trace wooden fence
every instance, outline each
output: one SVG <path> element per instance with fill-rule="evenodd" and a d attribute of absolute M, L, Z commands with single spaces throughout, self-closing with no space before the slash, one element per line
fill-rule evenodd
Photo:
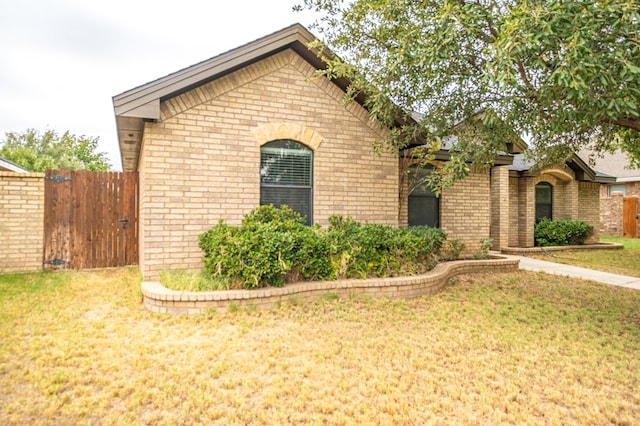
<path fill-rule="evenodd" d="M 70 268 L 77 269 L 124 266 L 138 263 L 138 174 L 131 172 L 98 172 L 54 170 L 46 172 L 45 181 L 44 237 L 44 268 Z"/>
<path fill-rule="evenodd" d="M 637 238 L 638 236 L 638 199 L 637 197 L 623 197 L 623 236 L 627 238 Z"/>

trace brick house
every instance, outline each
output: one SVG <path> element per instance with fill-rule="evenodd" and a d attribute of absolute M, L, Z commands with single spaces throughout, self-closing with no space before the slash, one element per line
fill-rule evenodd
<path fill-rule="evenodd" d="M 373 122 L 365 108 L 355 101 L 345 107 L 342 102 L 347 81 L 311 77 L 324 64 L 306 45 L 316 38 L 301 25 L 295 25 L 114 97 L 113 101 L 124 171 L 139 171 L 140 265 L 146 279 L 156 278 L 163 269 L 202 267 L 198 236 L 221 220 L 238 225 L 245 214 L 260 204 L 286 204 L 306 215 L 309 222 L 325 226 L 333 213 L 352 217 L 358 221 L 399 226 L 425 223 L 441 227 L 450 237 L 464 241 L 470 254 L 479 248 L 481 239 L 493 237 L 495 248 L 533 245 L 533 228 L 536 216 L 536 196 L 548 198 L 538 206 L 554 217 L 571 217 L 598 224 L 598 189 L 593 171 L 579 159 L 566 165 L 535 173 L 516 161 L 523 145 L 516 143 L 510 153 L 500 156 L 491 170 L 475 171 L 436 198 L 424 187 L 409 194 L 402 181 L 400 159 L 389 153 L 375 154 L 371 143 L 384 137 L 386 130 Z M 447 161 L 447 151 L 436 156 L 441 161 Z"/>
<path fill-rule="evenodd" d="M 594 167 L 603 178 L 600 188 L 600 232 L 604 235 L 638 237 L 638 230 L 640 230 L 640 202 L 637 201 L 640 196 L 640 169 L 628 168 L 629 160 L 624 152 L 618 151 L 601 155 L 594 155 L 586 150 L 580 154 L 586 157 L 592 154 L 594 162 Z M 635 213 L 627 211 L 627 215 L 635 218 L 635 231 L 635 235 L 625 234 L 623 223 L 625 202 L 631 204 L 635 197 Z"/>

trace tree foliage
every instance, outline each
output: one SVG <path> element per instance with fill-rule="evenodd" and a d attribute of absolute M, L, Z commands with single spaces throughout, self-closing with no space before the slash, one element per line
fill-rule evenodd
<path fill-rule="evenodd" d="M 388 127 L 401 122 L 413 112 L 421 113 L 420 127 L 396 126 L 383 145 L 393 149 L 405 148 L 418 132 L 425 138 L 427 152 L 437 150 L 444 141 L 453 141 L 451 148 L 454 158 L 446 167 L 455 175 L 465 175 L 469 164 L 490 164 L 496 153 L 505 151 L 505 145 L 522 135 L 530 144 L 530 157 L 546 164 L 565 160 L 573 152 L 585 147 L 600 152 L 622 148 L 640 166 L 640 43 L 639 39 L 640 11 L 637 0 L 478 0 L 474 1 L 388 0 L 305 0 L 297 9 L 310 9 L 324 13 L 313 27 L 340 58 L 327 55 L 328 68 L 320 73 L 330 78 L 346 77 L 352 80 L 346 98 L 366 95 L 365 102 L 373 117 Z M 313 47 L 321 49 L 323 43 L 315 42 Z"/>
<path fill-rule="evenodd" d="M 52 169 L 103 171 L 110 170 L 111 166 L 105 152 L 96 152 L 99 139 L 83 136 L 79 136 L 66 132 L 60 136 L 54 130 L 48 130 L 42 133 L 34 129 L 29 129 L 23 133 L 13 132 L 6 132 L 4 138 L 0 143 L 0 156 L 9 160 L 33 172 L 41 172 Z"/>

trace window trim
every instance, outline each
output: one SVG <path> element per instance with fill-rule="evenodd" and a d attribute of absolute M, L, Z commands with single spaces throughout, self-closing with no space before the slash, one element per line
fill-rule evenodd
<path fill-rule="evenodd" d="M 549 206 L 550 215 L 547 217 L 551 220 L 553 220 L 553 204 L 554 188 L 552 184 L 545 181 L 541 181 L 536 184 L 534 188 L 535 208 L 535 213 L 534 211 L 535 218 L 535 222 L 537 223 L 544 218 L 539 218 L 538 210 L 538 206 Z M 538 187 L 548 187 L 550 191 L 550 202 L 539 202 L 538 197 L 538 190 L 537 192 Z"/>
<path fill-rule="evenodd" d="M 297 212 L 306 218 L 306 224 L 309 225 L 313 224 L 313 218 L 314 206 L 313 202 L 314 188 L 314 160 L 315 154 L 313 149 L 301 142 L 291 139 L 276 139 L 260 145 L 260 164 L 259 168 L 260 182 L 260 195 L 259 204 L 262 205 L 274 204 L 272 203 L 267 203 L 263 204 L 263 192 L 262 188 L 279 188 L 283 189 L 287 188 L 292 189 L 309 189 L 308 202 L 309 209 L 308 213 Z M 268 148 L 276 142 L 291 142 L 302 148 L 309 153 L 309 185 L 289 184 L 265 183 L 263 181 L 262 169 L 263 167 L 263 149 Z"/>
<path fill-rule="evenodd" d="M 407 194 L 407 226 L 428 226 L 436 228 L 440 228 L 441 224 L 441 197 L 437 196 L 429 187 L 425 190 L 419 188 L 427 184 L 422 184 L 413 189 L 414 190 Z M 436 211 L 435 213 L 436 223 L 432 225 L 416 225 L 410 223 L 411 213 L 410 205 L 412 198 L 417 199 L 434 199 L 436 202 Z M 431 165 L 424 165 L 422 166 L 415 164 L 409 167 L 409 176 L 417 171 L 428 174 L 435 168 Z"/>
<path fill-rule="evenodd" d="M 618 183 L 616 184 L 612 184 L 608 185 L 608 194 L 609 198 L 611 196 L 613 192 L 618 192 L 622 194 L 623 196 L 626 195 L 626 184 L 622 183 Z M 621 191 L 617 190 L 613 190 L 611 189 L 615 187 L 622 187 L 623 190 Z"/>

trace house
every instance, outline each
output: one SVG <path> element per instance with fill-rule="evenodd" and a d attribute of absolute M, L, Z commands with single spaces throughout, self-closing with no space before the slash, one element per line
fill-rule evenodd
<path fill-rule="evenodd" d="M 587 158 L 591 156 L 594 162 L 594 167 L 601 175 L 610 177 L 600 186 L 600 231 L 603 235 L 635 237 L 639 236 L 638 229 L 640 229 L 640 208 L 637 200 L 640 195 L 640 169 L 629 168 L 629 160 L 624 152 L 619 151 L 598 155 L 585 151 L 580 154 Z M 623 218 L 626 213 L 627 219 Z M 624 225 L 626 222 L 626 231 Z"/>
<path fill-rule="evenodd" d="M 372 145 L 389 131 L 371 120 L 366 109 L 357 101 L 344 106 L 342 101 L 348 81 L 314 77 L 315 71 L 325 65 L 307 45 L 316 38 L 301 25 L 295 25 L 113 97 L 113 101 L 124 171 L 138 171 L 140 182 L 139 212 L 140 266 L 146 279 L 156 278 L 162 270 L 178 268 L 198 269 L 202 267 L 198 236 L 223 219 L 229 224 L 239 224 L 244 215 L 261 204 L 287 204 L 307 217 L 308 222 L 327 226 L 329 217 L 337 213 L 364 222 L 398 226 L 426 223 L 441 227 L 450 237 L 465 242 L 469 254 L 479 249 L 482 239 L 492 238 L 495 248 L 510 246 L 532 246 L 537 204 L 553 217 L 573 217 L 597 224 L 598 184 L 593 183 L 594 173 L 586 164 L 579 162 L 538 172 L 512 166 L 521 148 L 516 142 L 511 152 L 498 157 L 493 168 L 471 172 L 467 178 L 444 190 L 439 198 L 423 187 L 409 194 L 398 157 L 389 153 L 375 154 Z M 437 161 L 446 161 L 448 153 L 444 151 L 437 153 Z"/>
<path fill-rule="evenodd" d="M 4 171 L 22 173 L 27 173 L 30 172 L 26 169 L 8 160 L 1 157 L 0 158 L 0 171 Z"/>

